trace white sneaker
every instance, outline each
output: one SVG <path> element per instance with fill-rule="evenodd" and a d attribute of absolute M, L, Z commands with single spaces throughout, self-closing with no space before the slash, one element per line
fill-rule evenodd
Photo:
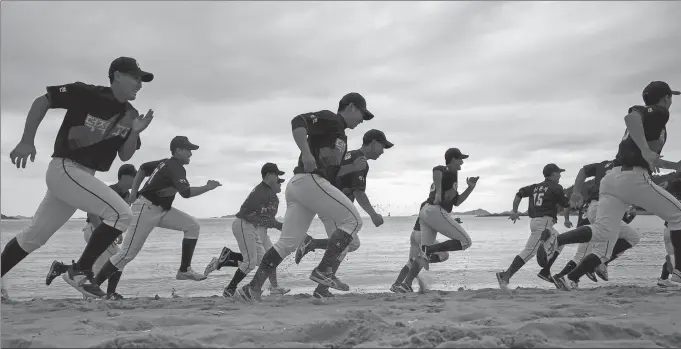
<path fill-rule="evenodd" d="M 606 265 L 602 263 L 596 268 L 595 273 L 598 277 L 605 281 L 608 281 L 608 270 Z"/>
<path fill-rule="evenodd" d="M 204 274 L 197 273 L 190 268 L 192 267 L 189 267 L 186 272 L 182 272 L 178 270 L 176 277 L 177 280 L 184 280 L 201 281 L 206 279 L 207 278 Z"/>
<path fill-rule="evenodd" d="M 204 271 L 204 276 L 208 277 L 207 276 L 214 271 L 217 270 L 218 262 L 218 258 L 215 257 L 214 256 L 206 267 Z"/>
<path fill-rule="evenodd" d="M 671 276 L 670 281 L 679 284 L 680 287 L 681 285 L 681 271 L 677 270 L 679 269 L 674 269 L 674 270 Z"/>
<path fill-rule="evenodd" d="M 658 286 L 663 287 L 676 287 L 681 286 L 680 284 L 675 283 L 668 279 L 664 279 L 658 278 L 657 283 Z"/>
<path fill-rule="evenodd" d="M 276 288 L 269 288 L 270 294 L 273 295 L 283 295 L 288 293 L 292 290 L 288 288 L 278 287 L 274 287 Z"/>

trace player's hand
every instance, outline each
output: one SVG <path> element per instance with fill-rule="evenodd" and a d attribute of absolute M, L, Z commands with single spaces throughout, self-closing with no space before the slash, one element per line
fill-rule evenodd
<path fill-rule="evenodd" d="M 439 195 L 435 195 L 435 197 L 433 201 L 433 204 L 436 205 L 440 205 L 441 203 L 441 196 Z"/>
<path fill-rule="evenodd" d="M 583 204 L 583 197 L 581 193 L 573 192 L 570 199 L 570 204 L 571 208 L 575 209 L 579 209 Z"/>
<path fill-rule="evenodd" d="M 463 223 L 461 219 L 457 217 L 458 218 L 454 218 L 454 219 L 457 223 L 461 224 Z"/>
<path fill-rule="evenodd" d="M 362 157 L 358 157 L 353 163 L 353 166 L 355 170 L 355 171 L 359 171 L 363 170 L 367 168 L 367 158 L 364 156 L 360 156 Z"/>
<path fill-rule="evenodd" d="M 566 228 L 570 228 L 574 225 L 573 224 L 571 221 L 567 220 L 565 220 L 564 225 Z"/>
<path fill-rule="evenodd" d="M 302 165 L 303 163 L 303 168 L 304 172 L 309 173 L 310 173 L 317 169 L 317 166 L 316 161 L 313 155 L 311 154 L 307 154 L 303 153 L 301 157 Z"/>
<path fill-rule="evenodd" d="M 516 222 L 519 218 L 519 213 L 514 211 L 513 210 L 510 214 L 509 219 L 513 221 L 514 225 Z"/>
<path fill-rule="evenodd" d="M 131 193 L 128 198 L 127 201 L 128 204 L 131 205 L 135 202 L 137 198 L 137 194 L 134 195 Z"/>
<path fill-rule="evenodd" d="M 10 158 L 13 164 L 15 164 L 17 168 L 25 168 L 27 163 L 28 158 L 30 157 L 31 162 L 34 162 L 36 154 L 36 150 L 34 144 L 21 142 L 10 152 Z"/>
<path fill-rule="evenodd" d="M 208 180 L 207 184 L 206 185 L 212 190 L 222 185 L 221 184 L 217 181 L 213 180 Z"/>
<path fill-rule="evenodd" d="M 645 150 L 647 151 L 642 151 L 642 155 L 644 159 L 645 159 L 649 166 L 651 171 L 654 173 L 659 173 L 661 165 L 659 161 L 662 157 L 661 155 L 654 152 L 650 150 Z"/>
<path fill-rule="evenodd" d="M 150 109 L 147 113 L 146 115 L 142 114 L 137 117 L 133 119 L 132 126 L 131 128 L 133 132 L 140 133 L 145 130 L 153 119 L 154 115 L 153 114 L 153 110 Z"/>
<path fill-rule="evenodd" d="M 376 227 L 378 227 L 384 223 L 384 220 L 381 214 L 376 213 L 376 214 L 371 216 L 371 219 L 373 223 Z"/>
<path fill-rule="evenodd" d="M 476 185 L 479 178 L 479 176 L 475 177 L 468 177 L 467 179 L 467 183 L 469 187 L 474 188 Z"/>
<path fill-rule="evenodd" d="M 122 234 L 118 235 L 118 236 L 115 241 L 115 243 L 120 245 L 122 243 L 123 239 L 123 234 Z"/>

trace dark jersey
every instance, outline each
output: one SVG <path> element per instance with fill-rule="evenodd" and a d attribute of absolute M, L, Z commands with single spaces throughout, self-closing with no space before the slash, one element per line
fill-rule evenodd
<path fill-rule="evenodd" d="M 102 172 L 108 171 L 116 157 L 117 153 L 129 136 L 133 120 L 139 115 L 137 110 L 128 102 L 122 103 L 115 98 L 111 89 L 107 87 L 88 85 L 80 82 L 70 84 L 47 87 L 47 97 L 50 102 L 50 108 L 66 109 L 66 113 L 55 140 L 53 157 L 57 157 L 70 159 L 88 168 Z M 142 145 L 138 140 L 137 149 Z"/>
<path fill-rule="evenodd" d="M 327 110 L 317 112 L 298 115 L 290 121 L 294 130 L 302 127 L 307 130 L 307 140 L 312 154 L 316 162 L 317 168 L 313 173 L 323 177 L 332 183 L 335 181 L 339 168 L 347 150 L 347 137 L 345 133 L 347 126 L 345 122 L 341 116 Z M 294 169 L 294 174 L 305 173 L 300 154 L 298 164 Z"/>
<path fill-rule="evenodd" d="M 599 200 L 599 195 L 600 183 L 606 172 L 613 168 L 613 161 L 602 161 L 602 162 L 590 164 L 583 167 L 585 174 L 587 178 L 594 177 L 593 186 L 588 189 L 587 194 L 586 201 Z"/>
<path fill-rule="evenodd" d="M 122 198 L 127 201 L 129 197 L 130 193 L 128 190 L 123 190 L 123 189 L 119 187 L 117 183 L 110 185 L 109 187 L 113 190 Z M 86 222 L 90 222 L 90 219 L 88 218 L 87 217 Z"/>
<path fill-rule="evenodd" d="M 344 156 L 334 185 L 346 195 L 353 202 L 355 201 L 354 190 L 366 191 L 366 179 L 369 169 L 368 163 L 364 166 L 360 167 L 357 166 L 356 161 L 365 156 L 360 150 L 355 150 L 349 151 Z"/>
<path fill-rule="evenodd" d="M 527 186 L 520 189 L 516 195 L 522 198 L 529 197 L 529 203 L 528 214 L 530 218 L 546 217 L 544 216 L 552 217 L 557 220 L 558 205 L 564 207 L 568 207 L 569 203 L 568 199 L 565 194 L 562 186 L 555 182 L 546 180 L 540 183 Z"/>
<path fill-rule="evenodd" d="M 189 190 L 190 186 L 186 178 L 186 171 L 183 165 L 175 158 L 169 158 L 145 163 L 140 166 L 140 171 L 143 171 L 144 175 L 149 177 L 143 188 L 139 191 L 138 196 L 142 196 L 154 204 L 159 206 L 166 210 L 170 210 L 176 193 L 180 193 L 181 196 L 187 198 L 190 194 Z"/>
<path fill-rule="evenodd" d="M 660 154 L 666 142 L 667 137 L 666 126 L 669 119 L 669 111 L 664 108 L 657 106 L 634 106 L 629 109 L 629 113 L 635 110 L 641 114 L 645 138 L 648 142 L 650 149 L 654 152 Z M 630 136 L 629 131 L 627 129 L 619 145 L 619 149 L 615 159 L 615 166 L 622 166 L 622 165 L 642 167 L 650 171 L 649 166 L 643 157 L 641 151 Z"/>
<path fill-rule="evenodd" d="M 458 198 L 458 172 L 451 171 L 445 166 L 435 166 L 432 171 L 442 171 L 441 184 L 441 191 L 440 206 L 448 212 L 452 211 L 454 204 Z M 431 186 L 429 196 L 426 203 L 434 204 L 436 189 L 435 182 Z M 453 190 L 455 194 L 448 200 L 446 200 L 446 193 Z"/>
<path fill-rule="evenodd" d="M 244 220 L 252 224 L 256 227 L 276 228 L 281 229 L 282 223 L 276 221 L 275 217 L 278 211 L 279 201 L 278 197 L 266 183 L 262 182 L 252 190 L 236 215 L 236 217 Z"/>
<path fill-rule="evenodd" d="M 588 209 L 590 205 L 591 201 L 586 201 L 580 208 L 578 212 L 578 222 L 577 227 L 588 225 L 592 223 L 588 218 Z M 623 216 L 622 221 L 628 224 L 635 218 L 635 214 L 631 214 L 627 211 Z"/>

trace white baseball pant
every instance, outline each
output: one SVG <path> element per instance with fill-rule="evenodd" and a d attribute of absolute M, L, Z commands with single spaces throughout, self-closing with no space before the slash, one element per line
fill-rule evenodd
<path fill-rule="evenodd" d="M 281 257 L 284 258 L 294 252 L 305 237 L 316 214 L 322 217 L 327 217 L 334 222 L 337 228 L 351 235 L 356 239 L 358 233 L 362 227 L 362 220 L 357 209 L 346 195 L 324 178 L 315 174 L 302 173 L 294 175 L 286 186 L 285 194 L 287 206 L 280 238 L 273 246 Z"/>
<path fill-rule="evenodd" d="M 319 217 L 323 224 L 328 237 L 330 239 L 334 232 L 338 229 L 338 225 L 334 221 L 328 217 L 324 216 L 319 216 Z M 354 236 L 353 234 L 353 239 L 343 252 L 338 258 L 341 262 L 349 252 L 353 252 L 357 250 L 360 246 L 360 241 L 359 237 L 356 233 Z"/>
<path fill-rule="evenodd" d="M 676 269 L 675 258 L 675 250 L 673 245 L 671 241 L 670 230 L 667 226 L 665 228 L 663 236 L 665 247 L 666 252 L 670 259 L 673 268 Z"/>
<path fill-rule="evenodd" d="M 141 195 L 132 205 L 132 211 L 133 219 L 129 230 L 126 234 L 121 245 L 121 251 L 111 257 L 110 262 L 119 270 L 123 270 L 125 266 L 133 260 L 141 250 L 149 235 L 155 227 L 159 227 L 184 232 L 184 238 L 191 239 L 198 239 L 199 235 L 200 227 L 199 223 L 191 216 L 175 208 L 165 211 L 162 207 L 153 204 Z"/>
<path fill-rule="evenodd" d="M 681 230 L 681 203 L 672 194 L 660 187 L 652 181 L 647 170 L 640 167 L 624 170 L 620 167 L 616 167 L 605 175 L 601 182 L 599 200 L 595 221 L 590 226 L 592 230 L 592 242 L 596 243 L 593 247 L 593 253 L 599 256 L 606 256 L 609 248 L 617 239 L 620 231 L 621 219 L 630 205 L 638 206 L 668 222 L 669 230 Z"/>
<path fill-rule="evenodd" d="M 593 252 L 594 245 L 599 244 L 605 244 L 605 247 L 601 246 L 597 251 L 605 251 L 606 254 L 602 256 L 598 255 L 601 259 L 602 263 L 608 261 L 612 256 L 613 249 L 618 239 L 625 239 L 632 247 L 638 244 L 640 240 L 640 234 L 624 222 L 620 220 L 620 230 L 618 236 L 614 240 L 603 243 L 593 243 L 595 242 L 580 243 L 572 260 L 578 265 L 581 261 L 581 260 Z M 597 200 L 592 200 L 587 211 L 587 217 L 590 222 L 594 222 L 596 218 L 597 210 L 599 203 Z"/>
<path fill-rule="evenodd" d="M 46 173 L 47 191 L 30 224 L 21 231 L 16 237 L 18 244 L 24 251 L 31 253 L 45 244 L 55 232 L 65 224 L 77 210 L 79 210 L 102 217 L 103 223 L 123 232 L 127 230 L 132 218 L 131 208 L 114 190 L 94 176 L 95 170 L 87 168 L 71 160 L 62 158 L 53 158 L 49 164 Z"/>
<path fill-rule="evenodd" d="M 236 218 L 232 224 L 232 231 L 243 257 L 243 260 L 239 267 L 245 275 L 247 274 L 259 265 L 266 251 L 266 248 L 271 248 L 272 245 L 266 233 L 266 228 L 262 227 L 257 228 L 252 224 L 242 219 Z M 265 247 L 263 239 L 264 237 L 269 243 L 269 247 Z"/>
<path fill-rule="evenodd" d="M 530 229 L 531 233 L 524 249 L 518 254 L 524 261 L 526 263 L 535 256 L 540 243 L 542 243 L 541 236 L 544 230 L 548 229 L 552 235 L 557 235 L 558 231 L 554 227 L 555 221 L 553 217 L 544 216 L 530 219 Z M 559 246 L 558 252 L 562 251 L 563 246 Z"/>
<path fill-rule="evenodd" d="M 420 256 L 421 250 L 421 239 L 422 239 L 420 231 L 413 230 L 410 236 L 410 245 L 408 265 L 411 265 L 412 261 L 417 257 Z M 440 262 L 446 261 L 449 257 L 449 253 L 445 251 L 446 252 L 436 252 L 435 254 L 440 256 Z M 440 242 L 437 239 L 433 241 L 436 244 Z"/>
<path fill-rule="evenodd" d="M 111 257 L 115 255 L 121 251 L 120 247 L 117 244 L 113 243 L 108 246 L 106 250 L 98 257 L 93 266 L 93 271 L 95 276 L 103 266 Z M 84 238 L 87 244 L 95 228 L 92 223 L 89 223 L 83 228 Z"/>
<path fill-rule="evenodd" d="M 468 249 L 473 244 L 468 234 L 459 223 L 454 220 L 449 213 L 444 210 L 441 206 L 437 205 L 425 204 L 420 211 L 419 215 L 421 231 L 421 245 L 430 245 L 434 244 L 436 236 L 438 232 L 444 235 L 450 239 L 454 239 L 459 240 L 464 250 Z"/>

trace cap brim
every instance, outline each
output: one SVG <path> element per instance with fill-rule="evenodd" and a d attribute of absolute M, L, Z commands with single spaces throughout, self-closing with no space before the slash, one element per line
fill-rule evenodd
<path fill-rule="evenodd" d="M 142 82 L 150 82 L 154 79 L 154 75 L 151 73 L 140 70 L 139 71 L 128 73 L 131 74 L 132 74 L 140 78 Z"/>
<path fill-rule="evenodd" d="M 362 111 L 363 115 L 363 119 L 366 120 L 370 120 L 374 118 L 374 115 L 369 111 L 365 108 L 363 108 Z"/>
<path fill-rule="evenodd" d="M 195 150 L 199 149 L 199 146 L 197 145 L 192 144 L 188 144 L 187 147 L 187 149 L 191 150 Z"/>
<path fill-rule="evenodd" d="M 286 181 L 284 179 L 280 179 L 279 178 L 278 183 L 282 183 Z"/>
<path fill-rule="evenodd" d="M 672 90 L 671 94 L 674 95 L 681 95 L 681 91 L 674 91 Z"/>
<path fill-rule="evenodd" d="M 567 170 L 563 169 L 560 169 L 559 167 L 559 172 L 564 172 Z"/>
<path fill-rule="evenodd" d="M 463 159 L 467 159 L 469 156 L 470 155 L 462 154 L 459 156 L 455 158 Z"/>
<path fill-rule="evenodd" d="M 280 176 L 285 174 L 285 172 L 283 171 L 278 171 L 277 174 L 278 175 Z"/>
<path fill-rule="evenodd" d="M 385 149 L 393 148 L 394 144 L 387 140 L 381 142 L 383 145 Z"/>

